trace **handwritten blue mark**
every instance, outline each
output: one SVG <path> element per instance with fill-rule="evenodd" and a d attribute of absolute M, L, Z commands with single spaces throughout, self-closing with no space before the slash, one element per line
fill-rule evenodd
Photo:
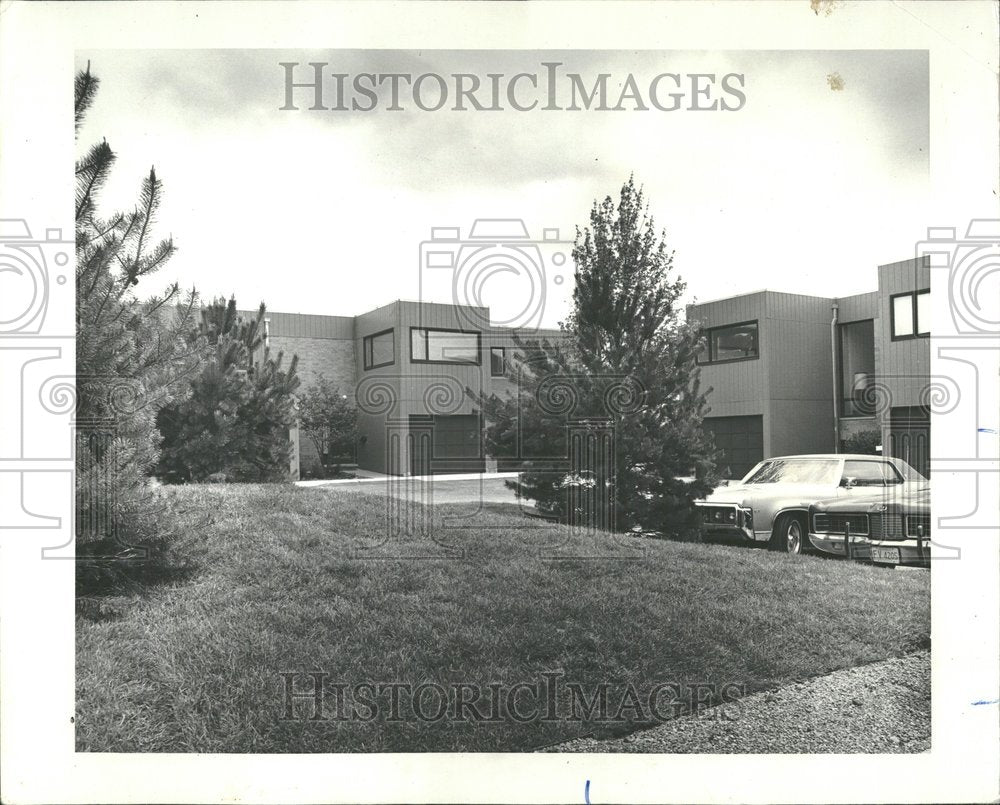
<path fill-rule="evenodd" d="M 585 784 L 585 801 L 586 805 L 591 805 L 590 800 L 590 780 L 588 779 Z"/>
<path fill-rule="evenodd" d="M 989 428 L 978 428 L 978 432 L 981 433 L 985 433 L 996 434 L 999 432 L 995 429 Z"/>
<path fill-rule="evenodd" d="M 996 704 L 1000 703 L 1000 699 L 994 699 L 992 700 L 980 700 L 972 702 L 973 706 L 984 705 L 989 705 Z M 589 780 L 588 783 L 589 786 Z"/>

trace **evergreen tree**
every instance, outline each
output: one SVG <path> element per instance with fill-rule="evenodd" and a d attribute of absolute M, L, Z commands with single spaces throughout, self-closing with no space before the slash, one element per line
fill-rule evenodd
<path fill-rule="evenodd" d="M 542 511 L 564 519 L 591 521 L 603 495 L 609 499 L 609 522 L 619 529 L 684 533 L 696 524 L 693 500 L 708 493 L 716 481 L 715 450 L 701 423 L 708 410 L 696 360 L 701 338 L 697 327 L 683 320 L 677 304 L 686 286 L 673 270 L 673 254 L 666 249 L 665 233 L 657 232 L 641 192 L 631 179 L 623 186 L 617 204 L 609 197 L 592 207 L 589 226 L 577 231 L 573 252 L 576 274 L 572 313 L 562 327 L 565 337 L 556 341 L 523 340 L 519 344 L 521 358 L 513 368 L 520 392 L 511 398 L 482 400 L 491 445 L 498 456 L 526 459 L 520 481 L 514 485 L 522 496 L 535 500 Z M 607 437 L 614 454 L 602 460 L 592 448 Z M 574 446 L 587 444 L 591 449 L 574 452 Z"/>
<path fill-rule="evenodd" d="M 186 380 L 200 361 L 202 344 L 187 337 L 197 302 L 194 290 L 182 296 L 177 283 L 141 302 L 135 294 L 136 286 L 163 267 L 175 252 L 171 239 L 155 239 L 153 231 L 163 187 L 153 168 L 142 183 L 137 206 L 132 211 L 99 215 L 97 201 L 116 158 L 106 140 L 89 148 L 76 163 L 75 235 L 76 239 L 77 419 L 77 548 L 81 581 L 115 577 L 129 569 L 148 569 L 158 562 L 123 564 L 124 559 L 164 560 L 168 528 L 156 514 L 159 504 L 148 485 L 147 474 L 158 458 L 159 435 L 155 426 L 156 412 L 183 391 Z M 75 79 L 75 121 L 78 129 L 97 93 L 98 80 L 87 67 Z"/>
<path fill-rule="evenodd" d="M 165 480 L 199 481 L 221 472 L 230 480 L 254 481 L 287 479 L 292 447 L 288 432 L 295 419 L 294 393 L 298 386 L 297 357 L 293 357 L 287 369 L 282 369 L 283 353 L 272 356 L 264 340 L 265 304 L 261 304 L 253 318 L 238 315 L 235 298 L 218 298 L 202 310 L 200 324 L 189 340 L 204 339 L 212 350 L 197 376 L 192 379 L 189 396 L 175 404 L 161 409 L 157 423 L 164 438 L 161 460 L 158 471 Z"/>

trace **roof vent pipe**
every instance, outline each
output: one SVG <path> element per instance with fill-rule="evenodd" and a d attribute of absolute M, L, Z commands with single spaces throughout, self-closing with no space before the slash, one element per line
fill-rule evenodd
<path fill-rule="evenodd" d="M 839 312 L 839 305 L 836 300 L 832 304 L 831 334 L 832 384 L 834 446 L 834 453 L 840 453 L 840 425 L 839 411 L 840 403 L 838 389 L 837 331 Z"/>

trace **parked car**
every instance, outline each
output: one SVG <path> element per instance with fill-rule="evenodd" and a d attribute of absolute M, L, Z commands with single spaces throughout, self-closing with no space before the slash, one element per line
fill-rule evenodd
<path fill-rule="evenodd" d="M 920 484 L 890 485 L 872 494 L 861 497 L 820 501 L 809 508 L 809 541 L 816 549 L 829 554 L 859 559 L 871 559 L 873 540 L 880 543 L 879 554 L 886 564 L 901 564 L 898 540 L 905 540 L 906 518 L 911 517 L 912 544 L 906 550 L 913 549 L 918 559 L 924 555 L 930 532 L 929 510 L 930 504 L 930 484 Z M 887 540 L 893 541 L 883 551 L 881 543 Z"/>
<path fill-rule="evenodd" d="M 875 564 L 930 567 L 931 518 L 930 513 L 930 486 L 923 487 L 914 495 L 886 505 L 885 510 L 872 514 L 871 559 Z"/>
<path fill-rule="evenodd" d="M 872 455 L 850 454 L 820 454 L 769 458 L 759 463 L 737 484 L 718 488 L 704 500 L 695 503 L 702 515 L 702 533 L 735 535 L 750 543 L 766 543 L 771 549 L 799 554 L 806 545 L 809 527 L 808 508 L 818 501 L 843 498 L 853 499 L 873 494 L 873 487 L 894 486 L 905 492 L 927 484 L 926 479 L 901 459 Z"/>

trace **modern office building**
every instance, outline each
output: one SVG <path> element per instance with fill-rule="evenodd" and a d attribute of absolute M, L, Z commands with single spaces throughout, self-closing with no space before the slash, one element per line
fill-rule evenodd
<path fill-rule="evenodd" d="M 711 387 L 707 423 L 723 453 L 725 474 L 739 478 L 759 460 L 773 455 L 838 452 L 853 435 L 869 433 L 886 454 L 901 457 L 926 474 L 929 463 L 929 266 L 915 259 L 879 266 L 877 290 L 837 299 L 764 290 L 690 306 L 686 314 L 704 325 L 707 343 L 700 359 L 703 387 Z M 518 330 L 491 324 L 489 307 L 397 301 L 355 317 L 268 312 L 267 339 L 271 350 L 299 356 L 299 373 L 305 388 L 322 374 L 358 406 L 360 437 L 355 459 L 360 468 L 398 476 L 490 470 L 497 466 L 483 445 L 483 417 L 475 395 L 504 394 L 511 386 L 503 371 L 516 354 L 515 335 L 560 338 L 558 330 Z M 296 478 L 318 467 L 320 459 L 311 441 L 296 429 L 291 474 Z"/>
<path fill-rule="evenodd" d="M 360 438 L 356 459 L 359 468 L 396 475 L 420 475 L 454 472 L 477 472 L 496 467 L 483 446 L 483 420 L 474 395 L 503 394 L 510 383 L 503 371 L 515 354 L 515 333 L 530 337 L 559 338 L 558 330 L 521 330 L 491 325 L 489 308 L 460 305 L 396 301 L 355 317 L 268 312 L 266 336 L 269 349 L 299 356 L 299 372 L 304 388 L 322 374 L 358 405 Z M 294 478 L 309 472 L 320 460 L 312 441 L 296 430 L 292 433 L 295 447 L 291 470 Z"/>
<path fill-rule="evenodd" d="M 930 370 L 930 269 L 926 262 L 913 259 L 879 266 L 877 290 L 838 299 L 765 290 L 689 306 L 688 315 L 706 327 L 707 344 L 700 360 L 703 386 L 713 388 L 708 400 L 712 410 L 706 421 L 724 455 L 730 477 L 739 478 L 762 458 L 778 455 L 836 452 L 856 433 L 877 431 L 884 454 L 901 457 L 923 473 L 928 473 L 930 421 L 927 396 Z"/>

